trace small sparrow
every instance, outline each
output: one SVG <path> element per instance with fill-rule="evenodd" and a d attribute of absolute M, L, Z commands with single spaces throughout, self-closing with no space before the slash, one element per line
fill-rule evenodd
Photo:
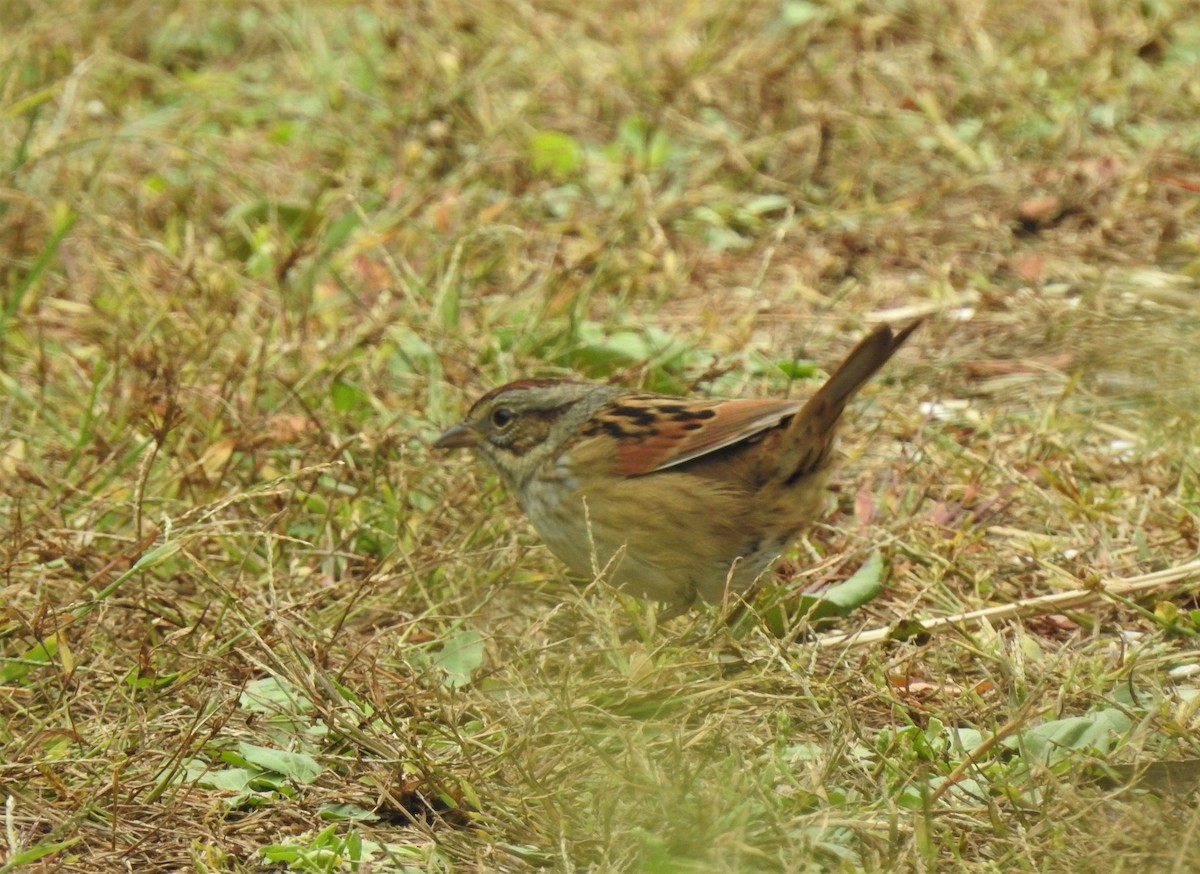
<path fill-rule="evenodd" d="M 886 326 L 876 328 L 856 346 L 824 385 L 808 399 L 698 399 L 660 395 L 608 385 L 557 379 L 524 379 L 491 390 L 473 405 L 464 421 L 446 430 L 432 445 L 437 449 L 470 448 L 483 457 L 513 493 L 548 548 L 577 575 L 603 579 L 630 592 L 666 604 L 661 620 L 684 613 L 698 598 L 712 603 L 744 592 L 821 512 L 837 422 L 849 398 L 890 358 L 916 328 L 919 320 L 896 333 Z"/>

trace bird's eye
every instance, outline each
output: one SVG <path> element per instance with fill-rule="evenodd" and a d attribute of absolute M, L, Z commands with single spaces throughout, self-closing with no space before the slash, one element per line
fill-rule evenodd
<path fill-rule="evenodd" d="M 499 408 L 494 410 L 491 416 L 491 423 L 497 428 L 502 429 L 506 428 L 514 422 L 517 418 L 517 413 L 507 408 Z"/>

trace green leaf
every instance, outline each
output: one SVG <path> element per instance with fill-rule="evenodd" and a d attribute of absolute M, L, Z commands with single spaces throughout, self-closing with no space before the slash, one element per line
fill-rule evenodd
<path fill-rule="evenodd" d="M 249 238 L 247 229 L 277 227 L 285 231 L 293 241 L 299 239 L 316 220 L 317 213 L 309 204 L 298 201 L 287 202 L 263 199 L 256 201 L 239 204 L 228 210 L 224 217 L 224 223 L 227 228 L 239 230 Z"/>
<path fill-rule="evenodd" d="M 578 185 L 568 183 L 548 188 L 541 192 L 540 199 L 552 216 L 562 219 L 567 218 L 581 201 L 583 197 L 582 193 Z"/>
<path fill-rule="evenodd" d="M 8 871 L 15 870 L 19 867 L 31 863 L 69 847 L 82 838 L 75 837 L 64 841 L 35 845 L 19 852 L 7 859 L 0 870 Z"/>
<path fill-rule="evenodd" d="M 656 369 L 679 367 L 685 362 L 692 348 L 667 332 L 654 327 L 639 329 L 609 329 L 595 322 L 584 322 L 578 326 L 576 344 L 566 352 L 556 357 L 555 362 L 595 377 L 605 376 L 622 369 L 637 365 L 650 365 Z"/>
<path fill-rule="evenodd" d="M 793 28 L 799 27 L 828 16 L 828 12 L 823 6 L 801 0 L 789 0 L 780 7 L 780 20 L 786 27 Z"/>
<path fill-rule="evenodd" d="M 567 134 L 557 131 L 543 131 L 531 136 L 528 145 L 530 164 L 536 174 L 564 177 L 574 174 L 581 166 L 583 153 L 577 141 Z"/>
<path fill-rule="evenodd" d="M 749 240 L 729 228 L 721 226 L 714 226 L 707 229 L 703 235 L 704 242 L 713 252 L 722 252 L 747 248 L 750 244 Z"/>
<path fill-rule="evenodd" d="M 625 118 L 619 125 L 614 145 L 615 158 L 624 153 L 640 156 L 645 152 L 648 135 L 648 128 L 644 120 L 636 116 Z"/>
<path fill-rule="evenodd" d="M 883 579 L 884 563 L 881 553 L 876 549 L 852 576 L 842 583 L 831 586 L 821 593 L 821 599 L 838 611 L 838 615 L 844 615 L 876 598 L 883 590 Z"/>
<path fill-rule="evenodd" d="M 800 600 L 800 613 L 815 622 L 825 619 L 844 616 L 874 599 L 883 591 L 883 575 L 884 563 L 880 552 L 875 550 L 853 575 L 842 583 L 833 585 L 814 595 L 804 595 Z"/>
<path fill-rule="evenodd" d="M 811 379 L 817 376 L 820 370 L 819 365 L 815 361 L 803 359 L 788 360 L 776 362 L 776 366 L 790 379 Z"/>
<path fill-rule="evenodd" d="M 263 774 L 260 770 L 247 768 L 225 768 L 206 772 L 197 782 L 202 786 L 227 791 L 242 793 L 251 791 L 251 783 Z"/>
<path fill-rule="evenodd" d="M 178 680 L 181 675 L 179 672 L 173 672 L 161 674 L 142 675 L 140 667 L 135 665 L 126 673 L 123 680 L 131 692 L 135 694 L 149 690 L 166 688 Z"/>
<path fill-rule="evenodd" d="M 748 213 L 757 216 L 772 212 L 777 212 L 785 210 L 790 206 L 791 201 L 785 196 L 777 194 L 768 194 L 752 198 L 741 208 Z"/>
<path fill-rule="evenodd" d="M 312 702 L 293 685 L 286 680 L 271 676 L 247 683 L 239 699 L 240 707 L 246 711 L 273 714 L 284 713 L 291 714 L 310 711 L 313 706 Z"/>
<path fill-rule="evenodd" d="M 664 131 L 656 129 L 651 135 L 646 150 L 646 158 L 645 162 L 648 169 L 657 168 L 667 161 L 673 150 L 673 144 L 668 136 Z"/>
<path fill-rule="evenodd" d="M 358 820 L 363 821 L 377 821 L 380 817 L 371 810 L 349 803 L 325 803 L 319 807 L 319 815 L 321 819 L 332 821 Z"/>
<path fill-rule="evenodd" d="M 957 754 L 961 755 L 966 754 L 975 749 L 983 743 L 984 737 L 983 733 L 976 729 L 950 726 L 945 729 L 946 734 L 950 741 L 951 749 Z"/>
<path fill-rule="evenodd" d="M 59 641 L 57 635 L 53 635 L 34 645 L 18 658 L 0 660 L 0 684 L 8 684 L 23 678 L 34 668 L 47 666 L 52 663 L 53 657 L 58 650 Z"/>
<path fill-rule="evenodd" d="M 264 846 L 259 848 L 259 853 L 269 862 L 286 864 L 289 869 L 298 871 L 329 872 L 343 867 L 343 857 L 347 849 L 347 843 L 336 834 L 336 825 L 331 825 L 309 839 L 309 834 L 298 835 L 284 843 Z M 308 839 L 308 844 L 301 843 Z"/>
<path fill-rule="evenodd" d="M 357 830 L 352 829 L 346 836 L 343 842 L 343 847 L 346 854 L 353 867 L 357 867 L 362 858 L 363 852 L 362 838 Z"/>
<path fill-rule="evenodd" d="M 467 685 L 471 682 L 473 672 L 482 664 L 484 652 L 482 635 L 473 630 L 464 630 L 457 633 L 446 642 L 441 650 L 433 655 L 432 664 L 445 672 L 443 684 L 449 688 L 456 688 Z"/>
<path fill-rule="evenodd" d="M 395 326 L 389 334 L 395 349 L 388 361 L 388 367 L 392 374 L 429 374 L 437 367 L 438 356 L 428 340 L 405 326 Z M 443 324 L 456 324 L 458 320 L 457 306 L 458 294 L 448 294 L 444 303 L 454 311 L 445 313 Z M 454 300 L 454 306 L 450 307 L 450 299 Z"/>
<path fill-rule="evenodd" d="M 177 540 L 171 540 L 159 544 L 141 555 L 131 569 L 136 571 L 148 569 L 158 565 L 176 554 L 182 547 L 182 543 Z M 101 597 L 98 593 L 97 598 Z"/>
<path fill-rule="evenodd" d="M 78 216 L 61 201 L 56 204 L 53 216 L 53 232 L 30 270 L 20 281 L 16 282 L 7 296 L 6 304 L 0 312 L 0 351 L 4 348 L 5 329 L 9 320 L 18 312 L 27 293 L 36 286 L 39 277 L 53 261 L 63 241 L 75 223 Z"/>
<path fill-rule="evenodd" d="M 340 413 L 347 413 L 367 404 L 369 400 L 369 394 L 356 384 L 341 377 L 337 377 L 333 382 L 330 389 L 331 402 L 334 410 Z"/>
<path fill-rule="evenodd" d="M 239 741 L 236 752 L 247 762 L 269 771 L 280 774 L 299 784 L 307 784 L 316 779 L 325 769 L 309 754 L 290 752 Z"/>
<path fill-rule="evenodd" d="M 1133 723 L 1123 711 L 1113 708 L 1107 708 L 1090 714 L 1051 721 L 1016 736 L 1005 739 L 1004 744 L 1010 748 L 1020 749 L 1049 764 L 1059 761 L 1074 751 L 1087 750 L 1105 754 L 1117 739 L 1129 731 Z"/>
<path fill-rule="evenodd" d="M 920 620 L 909 618 L 899 620 L 891 625 L 886 639 L 890 641 L 903 641 L 914 640 L 921 641 L 929 636 L 928 630 Z"/>
<path fill-rule="evenodd" d="M 291 867 L 290 863 L 298 861 L 306 851 L 291 845 L 277 844 L 264 846 L 259 848 L 259 853 L 267 863 L 276 864 L 283 864 Z"/>

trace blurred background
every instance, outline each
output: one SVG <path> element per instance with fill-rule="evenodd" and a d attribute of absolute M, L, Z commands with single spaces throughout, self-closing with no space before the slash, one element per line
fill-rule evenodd
<path fill-rule="evenodd" d="M 1185 870 L 1196 855 L 1197 812 L 1168 791 L 1149 805 L 1095 784 L 1098 771 L 1197 758 L 1195 582 L 1138 602 L 1099 597 L 1084 609 L 859 649 L 812 648 L 800 595 L 867 572 L 884 592 L 835 628 L 846 631 L 1002 605 L 1184 565 L 1197 555 L 1200 319 L 1200 6 L 1187 0 L 987 3 L 970 0 L 846 0 L 574 4 L 509 2 L 0 2 L 0 795 L 7 799 L 3 870 L 350 870 L 355 860 L 403 871 L 1083 870 L 1089 865 Z M 795 548 L 749 621 L 727 629 L 711 611 L 629 643 L 617 637 L 647 606 L 571 584 L 488 473 L 465 457 L 431 454 L 427 443 L 481 392 L 521 375 L 573 375 L 672 392 L 748 397 L 807 392 L 872 324 L 930 319 L 850 412 L 830 514 Z"/>

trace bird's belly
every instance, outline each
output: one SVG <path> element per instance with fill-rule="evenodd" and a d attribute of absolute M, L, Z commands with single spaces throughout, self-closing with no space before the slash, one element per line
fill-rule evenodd
<path fill-rule="evenodd" d="M 595 530 L 589 523 L 587 505 L 569 475 L 557 471 L 554 479 L 536 478 L 530 482 L 521 497 L 522 506 L 540 537 L 549 549 L 575 573 L 584 576 L 596 576 L 614 551 L 603 539 L 597 543 Z"/>
<path fill-rule="evenodd" d="M 784 549 L 787 540 L 746 541 L 741 549 L 730 552 L 729 532 L 716 530 L 716 520 L 710 516 L 691 518 L 689 526 L 679 515 L 677 505 L 656 506 L 633 495 L 613 494 L 593 495 L 591 500 L 581 492 L 568 472 L 558 469 L 554 479 L 544 478 L 530 482 L 523 494 L 522 506 L 546 546 L 576 574 L 586 578 L 601 579 L 631 593 L 671 605 L 686 605 L 697 599 L 720 602 L 728 592 L 737 593 L 746 590 Z"/>
<path fill-rule="evenodd" d="M 633 540 L 625 526 L 614 526 L 602 518 L 593 517 L 586 498 L 577 492 L 534 487 L 527 491 L 524 508 L 538 534 L 550 551 L 577 575 L 589 579 L 599 579 L 636 595 L 669 604 L 690 603 L 694 596 L 687 578 L 667 572 Z"/>

